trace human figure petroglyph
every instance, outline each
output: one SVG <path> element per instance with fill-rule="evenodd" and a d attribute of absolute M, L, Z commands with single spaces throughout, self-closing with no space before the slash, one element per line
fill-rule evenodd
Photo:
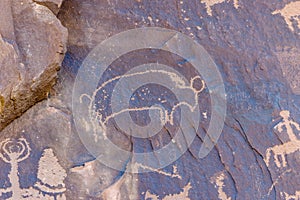
<path fill-rule="evenodd" d="M 282 122 L 278 123 L 274 128 L 281 132 L 286 128 L 287 133 L 289 138 L 289 140 L 293 141 L 294 140 L 298 140 L 296 135 L 293 132 L 293 127 L 297 129 L 296 130 L 300 131 L 300 125 L 292 120 L 290 120 L 290 112 L 288 111 L 282 111 L 281 110 L 280 115 L 283 119 Z"/>
<path fill-rule="evenodd" d="M 300 127 L 299 124 L 290 119 L 290 112 L 285 110 L 280 112 L 281 117 L 283 118 L 282 122 L 281 122 L 274 127 L 276 129 L 280 132 L 282 132 L 285 128 L 290 141 L 280 145 L 276 145 L 267 149 L 265 161 L 268 166 L 269 164 L 272 151 L 274 153 L 274 157 L 275 163 L 277 167 L 285 167 L 287 166 L 287 162 L 285 156 L 289 154 L 293 153 L 299 150 L 300 150 L 300 141 L 294 132 L 293 126 L 296 130 L 300 131 Z M 282 162 L 281 164 L 280 159 L 281 157 Z"/>
<path fill-rule="evenodd" d="M 271 13 L 274 15 L 279 14 L 284 17 L 284 19 L 286 23 L 291 31 L 295 31 L 293 25 L 293 20 L 295 20 L 297 24 L 298 28 L 300 28 L 300 1 L 294 1 L 296 2 L 291 2 L 285 6 L 285 7 L 280 10 L 276 10 L 273 12 Z"/>
<path fill-rule="evenodd" d="M 12 192 L 12 196 L 11 199 L 21 199 L 22 197 L 22 191 L 20 188 L 19 177 L 18 173 L 19 163 L 28 158 L 31 150 L 28 143 L 24 138 L 21 138 L 17 141 L 12 141 L 14 140 L 7 139 L 0 143 L 0 148 L 3 152 L 2 154 L 0 151 L 0 158 L 5 162 L 10 164 L 11 168 L 11 169 L 8 175 L 9 180 L 11 184 L 11 187 L 4 190 L 5 193 L 10 192 Z"/>
<path fill-rule="evenodd" d="M 198 105 L 198 101 L 199 99 L 198 95 L 205 89 L 205 84 L 203 80 L 202 80 L 200 76 L 196 76 L 192 78 L 188 84 L 176 73 L 163 70 L 155 69 L 151 69 L 143 72 L 138 72 L 117 76 L 103 83 L 95 90 L 91 96 L 86 94 L 81 95 L 80 99 L 80 103 L 82 103 L 84 97 L 89 99 L 89 104 L 88 109 L 91 122 L 93 129 L 94 133 L 96 133 L 99 127 L 98 124 L 100 124 L 100 128 L 103 133 L 104 138 L 107 139 L 106 131 L 106 125 L 109 120 L 123 113 L 133 111 L 145 111 L 156 110 L 160 112 L 160 117 L 161 125 L 164 125 L 168 123 L 174 124 L 174 114 L 177 108 L 181 106 L 185 106 L 189 108 L 191 112 L 195 111 Z M 121 79 L 134 77 L 137 76 L 146 75 L 149 74 L 166 75 L 174 85 L 177 88 L 187 91 L 192 92 L 194 97 L 192 104 L 186 101 L 182 101 L 173 106 L 172 110 L 169 112 L 161 107 L 159 106 L 144 107 L 130 108 L 125 108 L 116 112 L 114 112 L 110 115 L 105 117 L 101 113 L 102 110 L 96 108 L 96 97 L 97 93 L 105 88 L 109 84 L 113 83 L 113 82 Z M 200 89 L 195 88 L 194 85 L 197 80 L 200 80 L 202 85 Z M 95 135 L 95 139 L 97 142 L 97 135 Z"/>
<path fill-rule="evenodd" d="M 11 193 L 10 200 L 20 200 L 24 199 L 31 200 L 42 199 L 65 200 L 66 198 L 64 194 L 66 190 L 65 186 L 63 182 L 66 176 L 66 172 L 59 164 L 57 159 L 54 154 L 52 149 L 45 149 L 43 154 L 39 162 L 38 175 L 38 181 L 34 186 L 27 188 L 21 188 L 19 176 L 21 175 L 19 169 L 19 163 L 29 158 L 31 151 L 29 144 L 25 138 L 21 138 L 17 140 L 15 140 L 8 138 L 1 142 L 0 143 L 0 160 L 2 160 L 10 165 L 10 171 L 8 175 L 8 178 L 11 186 L 7 188 L 0 188 L 0 198 L 5 194 Z"/>

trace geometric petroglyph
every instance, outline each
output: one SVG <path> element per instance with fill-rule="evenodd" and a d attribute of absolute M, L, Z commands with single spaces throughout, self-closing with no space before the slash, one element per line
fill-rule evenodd
<path fill-rule="evenodd" d="M 170 194 L 161 199 L 162 200 L 190 200 L 189 196 L 188 198 L 189 191 L 192 187 L 190 181 L 182 190 L 179 194 Z M 145 195 L 145 200 L 151 199 L 152 200 L 159 200 L 159 196 L 151 193 L 148 190 Z"/>
<path fill-rule="evenodd" d="M 273 15 L 277 14 L 281 14 L 280 15 L 285 18 L 284 19 L 286 23 L 291 31 L 296 31 L 294 30 L 293 21 L 295 21 L 298 28 L 300 29 L 300 1 L 294 1 L 296 2 L 291 2 L 285 6 L 285 7 L 280 10 L 276 10 L 273 12 L 272 13 Z"/>
<path fill-rule="evenodd" d="M 289 138 L 289 141 L 280 145 L 276 145 L 267 149 L 266 154 L 265 162 L 269 167 L 270 157 L 271 159 L 271 154 L 273 151 L 275 163 L 277 167 L 285 167 L 287 166 L 287 162 L 285 156 L 296 152 L 300 150 L 300 140 L 299 140 L 294 132 L 294 128 L 295 129 L 300 132 L 300 125 L 292 120 L 290 118 L 290 112 L 285 110 L 280 112 L 281 117 L 283 118 L 282 121 L 275 126 L 274 129 L 278 130 L 279 132 L 286 131 Z M 282 162 L 281 164 L 280 159 L 281 157 Z"/>
<path fill-rule="evenodd" d="M 231 200 L 232 198 L 227 196 L 227 195 L 223 189 L 225 186 L 224 179 L 225 181 L 225 175 L 222 171 L 222 173 L 217 173 L 217 174 L 214 178 L 213 176 L 212 182 L 215 182 L 218 189 L 218 198 L 221 200 Z"/>
<path fill-rule="evenodd" d="M 8 138 L 0 143 L 0 161 L 1 159 L 6 163 L 10 164 L 10 171 L 8 177 L 11 186 L 7 188 L 0 188 L 0 198 L 5 194 L 11 195 L 10 200 L 19 200 L 23 199 L 30 200 L 42 199 L 49 200 L 65 200 L 66 198 L 64 193 L 66 190 L 65 186 L 64 181 L 67 175 L 65 170 L 61 166 L 58 162 L 58 160 L 54 154 L 52 149 L 45 149 L 39 161 L 38 172 L 37 176 L 38 180 L 32 187 L 28 188 L 21 188 L 19 178 L 20 174 L 19 167 L 19 163 L 27 159 L 30 155 L 31 149 L 28 143 L 25 138 L 21 138 L 17 140 L 15 140 Z"/>
<path fill-rule="evenodd" d="M 231 2 L 228 0 L 201 0 L 201 3 L 205 3 L 206 7 L 206 10 L 208 15 L 212 16 L 212 11 L 211 7 L 217 4 L 219 4 L 224 2 L 228 3 L 226 2 Z M 239 8 L 239 0 L 233 0 L 234 7 L 237 9 Z"/>

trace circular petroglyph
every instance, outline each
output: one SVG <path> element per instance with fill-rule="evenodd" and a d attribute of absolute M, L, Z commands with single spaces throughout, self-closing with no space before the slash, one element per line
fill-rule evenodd
<path fill-rule="evenodd" d="M 171 30 L 153 27 L 129 30 L 113 36 L 104 41 L 93 49 L 86 58 L 78 72 L 73 91 L 73 114 L 77 130 L 83 143 L 92 155 L 105 165 L 118 170 L 125 170 L 136 173 L 149 171 L 148 169 L 126 168 L 130 162 L 145 164 L 151 169 L 160 169 L 177 160 L 188 148 L 195 138 L 202 115 L 199 108 L 199 96 L 202 91 L 207 88 L 210 96 L 211 110 L 210 122 L 207 133 L 199 150 L 199 158 L 203 158 L 210 152 L 217 141 L 222 131 L 226 112 L 226 98 L 224 85 L 220 74 L 215 64 L 203 47 L 184 34 Z M 131 52 L 144 49 L 161 50 L 179 56 L 189 62 L 199 75 L 192 76 L 188 78 L 172 67 L 158 62 L 154 62 L 139 64 L 125 71 L 119 70 L 114 71 L 110 67 L 114 61 Z M 108 125 L 112 120 L 118 130 L 124 132 L 130 137 L 145 139 L 155 136 L 159 131 L 167 125 L 175 125 L 179 126 L 168 144 L 159 149 L 148 152 L 135 152 L 124 150 L 109 139 L 108 134 L 109 130 Z M 141 99 L 136 100 L 136 93 L 140 92 L 146 96 L 150 92 L 146 86 L 156 86 L 172 93 L 173 103 L 168 103 L 162 96 L 140 105 Z M 147 123 L 139 124 L 136 119 L 144 118 Z"/>

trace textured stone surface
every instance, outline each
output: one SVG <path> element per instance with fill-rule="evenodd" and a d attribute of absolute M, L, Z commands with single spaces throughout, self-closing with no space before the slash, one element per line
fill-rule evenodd
<path fill-rule="evenodd" d="M 7 124 L 20 115 L 37 102 L 45 98 L 55 82 L 58 70 L 61 64 L 66 49 L 67 31 L 49 9 L 43 6 L 28 0 L 24 1 L 1 1 L 1 5 L 6 8 L 7 12 L 1 12 L 1 16 L 0 20 L 1 26 L 1 53 L 0 96 L 2 97 L 0 121 L 0 130 L 4 128 Z"/>
<path fill-rule="evenodd" d="M 8 142 L 7 138 L 25 138 L 32 150 L 29 157 L 19 163 L 20 188 L 28 189 L 27 193 L 34 193 L 36 183 L 43 185 L 48 184 L 38 172 L 43 171 L 42 164 L 51 160 L 56 164 L 52 172 L 50 166 L 46 168 L 49 176 L 58 170 L 64 178 L 64 170 L 66 174 L 65 180 L 57 178 L 52 183 L 57 190 L 46 194 L 51 197 L 59 194 L 59 198 L 78 199 L 133 200 L 137 199 L 154 200 L 184 199 L 199 200 L 218 199 L 222 200 L 245 199 L 299 199 L 300 141 L 300 125 L 299 68 L 299 50 L 300 46 L 298 21 L 299 9 L 295 9 L 300 1 L 224 1 L 220 0 L 210 1 L 177 1 L 173 0 L 161 1 L 123 1 L 65 0 L 57 16 L 69 30 L 68 48 L 59 77 L 59 82 L 51 92 L 48 100 L 36 105 L 2 131 L 0 135 L 0 141 Z M 196 138 L 186 153 L 175 162 L 163 169 L 156 169 L 140 164 L 129 166 L 124 163 L 125 168 L 149 169 L 151 172 L 143 174 L 128 174 L 111 169 L 96 161 L 80 141 L 72 118 L 72 89 L 77 71 L 84 59 L 93 48 L 105 39 L 117 33 L 133 28 L 157 26 L 177 30 L 191 37 L 205 48 L 215 61 L 224 80 L 227 96 L 227 115 L 224 128 L 221 136 L 212 152 L 202 160 L 197 157 L 199 149 L 207 132 L 211 112 L 208 89 L 201 93 L 200 111 L 203 116 Z M 141 50 L 127 54 L 114 62 L 111 67 L 116 74 L 123 73 L 131 67 L 143 63 L 156 61 L 173 67 L 188 77 L 193 73 L 188 62 L 166 52 L 160 51 Z M 117 145 L 125 149 L 131 149 L 136 152 L 146 152 L 161 148 L 171 139 L 173 131 L 181 127 L 167 125 L 157 136 L 142 140 L 128 135 L 112 125 L 108 137 Z M 14 174 L 10 164 L 0 158 L 0 192 L 5 193 L 1 198 L 7 199 L 11 194 L 7 191 L 13 179 Z M 4 41 L 0 45 L 7 49 L 7 62 L 12 66 L 7 76 L 14 76 L 18 68 L 17 62 L 12 55 L 17 55 L 13 46 Z M 147 124 L 147 119 L 137 114 L 131 114 L 138 125 Z M 148 86 L 153 91 L 165 91 L 159 86 Z M 176 101 L 170 94 L 166 100 L 172 102 Z M 7 78 L 0 80 L 5 82 L 9 85 Z M 42 194 L 47 192 L 44 187 Z"/>
<path fill-rule="evenodd" d="M 57 15 L 62 4 L 63 0 L 34 0 L 34 2 L 38 3 L 47 7 L 56 15 Z"/>

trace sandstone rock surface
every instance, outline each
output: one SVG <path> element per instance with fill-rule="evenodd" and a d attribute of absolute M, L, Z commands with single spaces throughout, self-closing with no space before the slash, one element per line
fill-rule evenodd
<path fill-rule="evenodd" d="M 218 199 L 222 200 L 247 199 L 256 200 L 299 199 L 300 142 L 300 124 L 299 61 L 300 43 L 298 21 L 299 11 L 295 7 L 299 1 L 243 1 L 203 0 L 129 1 L 64 0 L 57 17 L 69 31 L 66 53 L 59 76 L 58 82 L 51 91 L 48 99 L 35 105 L 0 132 L 0 198 L 8 199 L 14 194 L 28 199 L 41 196 L 60 199 L 149 200 L 187 199 L 196 200 L 205 200 Z M 212 151 L 203 160 L 198 157 L 199 150 L 207 134 L 211 116 L 211 105 L 210 92 L 207 87 L 199 96 L 199 110 L 201 121 L 195 130 L 196 136 L 188 150 L 175 162 L 161 169 L 157 169 L 142 163 L 121 163 L 125 170 L 131 168 L 142 170 L 146 169 L 151 172 L 138 174 L 125 173 L 106 166 L 101 162 L 101 153 L 98 158 L 87 150 L 81 139 L 74 122 L 74 106 L 72 109 L 72 94 L 73 86 L 78 70 L 93 48 L 111 36 L 129 29 L 156 26 L 176 30 L 189 36 L 203 46 L 212 57 L 223 78 L 227 96 L 227 113 L 222 134 Z M 103 77 L 99 77 L 99 84 L 125 73 L 139 65 L 146 63 L 160 63 L 170 66 L 188 79 L 195 73 L 189 61 L 169 52 L 158 50 L 143 49 L 125 54 L 111 64 Z M 135 137 L 124 131 L 113 120 L 107 127 L 107 137 L 115 145 L 125 150 L 141 153 L 154 151 L 173 141 L 175 131 L 180 129 L 179 122 L 181 111 L 175 113 L 175 123 L 166 125 L 162 130 L 152 137 L 142 138 Z M 0 56 L 1 62 L 9 64 L 5 77 L 0 79 L 0 86 L 4 84 L 8 88 L 15 88 L 23 72 L 20 68 L 20 54 L 27 56 L 23 43 L 18 44 L 18 38 L 25 38 L 29 35 L 21 37 L 16 30 L 13 35 L 9 32 L 3 32 L 0 48 L 6 50 Z M 129 106 L 153 105 L 160 104 L 168 109 L 178 101 L 169 89 L 153 83 L 134 91 L 129 101 Z M 130 117 L 142 130 L 151 120 L 149 112 L 130 112 Z M 23 91 L 19 89 L 3 90 L 0 97 L 0 111 L 5 112 L 8 94 Z M 98 94 L 96 101 L 107 103 L 104 112 L 111 113 L 110 102 L 104 100 L 111 96 Z M 20 158 L 16 160 L 10 150 L 4 150 L 11 145 L 17 149 Z M 54 163 L 54 168 L 41 165 L 50 161 Z M 21 154 L 16 145 L 28 149 Z M 18 163 L 18 170 L 12 168 L 12 163 Z M 37 44 L 46 45 L 40 37 Z M 14 27 L 29 27 L 18 23 Z M 38 60 L 39 65 L 45 66 L 45 62 Z M 60 1 L 51 1 L 56 5 L 60 6 Z M 6 15 L 7 21 L 16 19 Z M 164 80 L 165 76 L 158 75 L 158 79 Z M 11 43 L 6 38 L 17 39 Z M 109 86 L 107 91 L 113 91 L 113 86 Z M 20 177 L 17 182 L 15 178 L 16 173 Z M 33 55 L 39 55 L 39 51 L 35 51 Z M 28 60 L 32 65 L 34 58 Z M 88 80 L 81 85 L 90 84 Z M 37 174 L 47 171 L 43 176 Z M 47 183 L 48 176 L 53 177 Z M 55 173 L 62 174 L 56 178 Z M 32 71 L 39 71 L 39 67 Z M 26 159 L 21 161 L 23 155 Z M 6 25 L 7 29 L 12 25 Z"/>
<path fill-rule="evenodd" d="M 6 12 L 1 12 L 0 17 L 0 33 L 1 53 L 0 60 L 1 64 L 0 69 L 0 95 L 1 99 L 0 120 L 0 130 L 2 130 L 5 126 L 32 106 L 37 102 L 46 98 L 51 88 L 55 83 L 58 72 L 66 50 L 67 33 L 67 29 L 61 25 L 60 21 L 56 17 L 48 8 L 28 0 L 18 1 L 5 1 L 0 3 L 2 9 L 6 9 Z"/>

